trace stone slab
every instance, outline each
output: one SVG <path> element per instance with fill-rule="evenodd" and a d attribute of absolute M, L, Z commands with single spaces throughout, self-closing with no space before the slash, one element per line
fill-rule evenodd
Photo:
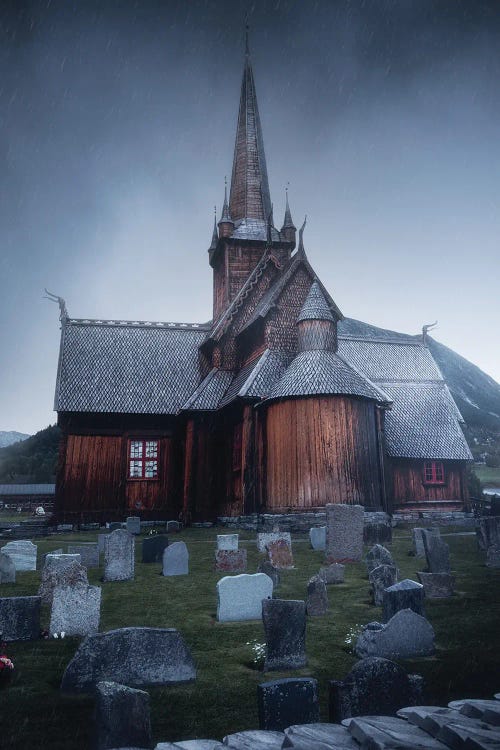
<path fill-rule="evenodd" d="M 14 562 L 11 558 L 10 555 L 0 551 L 0 584 L 12 583 L 16 583 L 16 570 Z"/>
<path fill-rule="evenodd" d="M 49 633 L 52 637 L 56 633 L 64 632 L 66 636 L 83 636 L 92 635 L 98 632 L 100 619 L 101 587 L 89 586 L 84 584 L 70 585 L 59 584 L 54 589 L 49 629 Z"/>
<path fill-rule="evenodd" d="M 266 552 L 267 546 L 270 542 L 282 539 L 287 542 L 291 549 L 292 544 L 290 532 L 262 532 L 257 534 L 257 547 L 258 551 L 262 553 Z"/>
<path fill-rule="evenodd" d="M 95 713 L 96 735 L 96 750 L 106 750 L 133 746 L 147 748 L 151 747 L 152 741 L 150 714 L 150 698 L 147 692 L 110 681 L 102 681 L 96 684 L 96 704 Z"/>
<path fill-rule="evenodd" d="M 297 600 L 267 599 L 262 602 L 262 615 L 267 647 L 264 671 L 302 668 L 307 665 L 306 650 L 306 606 L 304 601 Z"/>
<path fill-rule="evenodd" d="M 428 599 L 447 598 L 454 595 L 455 577 L 449 574 L 439 573 L 432 573 L 418 572 L 417 575 L 421 584 L 424 586 L 425 597 Z"/>
<path fill-rule="evenodd" d="M 258 619 L 262 618 L 262 602 L 272 597 L 273 589 L 273 583 L 270 577 L 263 573 L 245 574 L 224 577 L 217 582 L 217 621 L 222 622 L 241 621 Z"/>
<path fill-rule="evenodd" d="M 125 528 L 130 534 L 137 535 L 141 534 L 141 526 L 140 517 L 131 516 L 126 518 L 126 524 Z"/>
<path fill-rule="evenodd" d="M 269 560 L 273 566 L 279 570 L 286 569 L 290 569 L 294 567 L 292 551 L 291 545 L 285 539 L 277 539 L 269 542 L 266 547 L 269 558 Z"/>
<path fill-rule="evenodd" d="M 322 578 L 318 575 L 312 577 L 308 582 L 307 587 L 306 610 L 308 616 L 324 616 L 328 610 L 328 597 L 326 584 Z"/>
<path fill-rule="evenodd" d="M 440 529 L 437 527 L 426 528 L 418 527 L 414 527 L 412 530 L 412 534 L 413 550 L 416 556 L 424 558 L 425 556 L 425 551 L 423 539 L 423 531 L 426 531 L 437 536 L 440 536 Z"/>
<path fill-rule="evenodd" d="M 105 539 L 109 536 L 109 532 L 105 532 L 107 533 L 99 533 L 97 537 L 97 543 L 99 554 L 103 553 L 105 549 Z"/>
<path fill-rule="evenodd" d="M 260 684 L 257 688 L 257 694 L 259 725 L 260 729 L 279 731 L 283 730 L 294 722 L 305 723 L 313 723 L 319 721 L 320 715 L 319 710 L 318 687 L 317 679 L 307 678 L 285 678 Z"/>
<path fill-rule="evenodd" d="M 332 563 L 332 564 L 321 567 L 318 576 L 324 581 L 326 585 L 335 585 L 344 583 L 345 573 L 345 566 L 340 563 Z"/>
<path fill-rule="evenodd" d="M 429 572 L 434 573 L 441 573 L 450 574 L 451 570 L 449 551 L 449 547 L 440 537 L 424 529 L 422 533 L 424 546 Z"/>
<path fill-rule="evenodd" d="M 87 569 L 80 562 L 80 555 L 53 555 L 49 554 L 46 558 L 44 568 L 42 569 L 41 582 L 38 592 L 43 604 L 52 605 L 53 593 L 57 585 L 74 585 L 83 584 L 88 585 Z"/>
<path fill-rule="evenodd" d="M 382 544 L 387 544 L 392 542 L 392 527 L 390 519 L 389 517 L 388 520 L 383 522 L 370 522 L 364 524 L 363 540 L 365 545 Z"/>
<path fill-rule="evenodd" d="M 360 746 L 351 736 L 345 727 L 329 723 L 323 723 L 319 722 L 314 724 L 294 725 L 290 726 L 284 730 L 285 738 L 282 748 L 295 748 L 295 750 L 360 750 Z"/>
<path fill-rule="evenodd" d="M 335 504 L 326 504 L 327 531 L 326 536 L 326 555 L 328 562 L 357 562 L 362 559 L 363 551 L 364 509 L 362 505 Z"/>
<path fill-rule="evenodd" d="M 423 585 L 410 579 L 404 579 L 404 580 L 394 584 L 384 590 L 382 605 L 384 622 L 388 622 L 396 613 L 401 610 L 410 609 L 420 615 L 425 616 L 424 607 L 424 589 Z"/>
<path fill-rule="evenodd" d="M 130 580 L 134 578 L 135 565 L 134 546 L 134 536 L 124 529 L 116 529 L 109 534 L 105 540 L 105 549 L 104 572 L 103 581 L 107 582 L 112 581 Z"/>
<path fill-rule="evenodd" d="M 0 598 L 0 632 L 4 641 L 37 640 L 40 636 L 40 614 L 41 598 L 38 596 L 24 596 L 20 597 L 4 597 Z"/>
<path fill-rule="evenodd" d="M 14 564 L 16 571 L 32 571 L 36 570 L 37 556 L 37 545 L 33 544 L 30 540 L 13 540 L 0 548 L 0 552 L 8 554 Z"/>
<path fill-rule="evenodd" d="M 276 588 L 280 583 L 280 575 L 279 571 L 275 568 L 269 560 L 264 560 L 260 562 L 257 572 L 266 574 L 270 577 L 273 582 L 273 587 Z"/>
<path fill-rule="evenodd" d="M 479 548 L 485 551 L 488 547 L 500 545 L 500 516 L 486 516 L 478 519 L 476 523 L 476 535 Z"/>
<path fill-rule="evenodd" d="M 62 680 L 61 691 L 70 693 L 91 692 L 98 681 L 110 680 L 136 687 L 183 683 L 196 679 L 196 669 L 190 652 L 178 630 L 168 628 L 128 627 L 88 636 L 81 644 L 66 669 Z"/>
<path fill-rule="evenodd" d="M 380 565 L 386 565 L 395 566 L 395 564 L 391 554 L 385 547 L 379 544 L 375 544 L 366 555 L 365 560 L 368 576 L 372 570 Z"/>
<path fill-rule="evenodd" d="M 324 551 L 326 548 L 326 525 L 321 527 L 315 527 L 311 528 L 309 532 L 309 536 L 311 548 L 317 551 Z"/>
<path fill-rule="evenodd" d="M 168 545 L 164 550 L 163 555 L 163 567 L 162 572 L 163 576 L 170 576 L 187 575 L 189 572 L 189 555 L 187 547 L 183 541 L 179 541 Z"/>
<path fill-rule="evenodd" d="M 98 568 L 100 563 L 100 558 L 98 544 L 97 543 L 83 543 L 71 545 L 68 545 L 68 554 L 80 554 L 80 561 L 83 566 L 87 568 Z"/>
<path fill-rule="evenodd" d="M 373 603 L 377 606 L 382 606 L 385 589 L 391 587 L 397 582 L 398 572 L 397 568 L 395 566 L 387 565 L 380 565 L 369 572 L 369 578 L 372 588 Z"/>
<path fill-rule="evenodd" d="M 164 550 L 168 547 L 168 538 L 163 535 L 147 535 L 142 542 L 142 562 L 146 564 L 157 563 L 162 563 Z"/>
<path fill-rule="evenodd" d="M 355 648 L 356 655 L 360 658 L 371 656 L 378 656 L 389 659 L 411 658 L 417 656 L 427 656 L 433 654 L 435 649 L 434 644 L 435 635 L 432 626 L 425 618 L 409 609 L 399 610 L 386 624 L 375 622 L 367 624 L 358 638 Z"/>
<path fill-rule="evenodd" d="M 223 534 L 221 535 L 217 535 L 217 550 L 225 550 L 234 551 L 238 550 L 239 546 L 239 534 Z"/>
<path fill-rule="evenodd" d="M 355 740 L 364 748 L 373 748 L 373 750 L 393 750 L 397 748 L 401 750 L 447 750 L 441 742 L 436 741 L 420 728 L 409 725 L 404 720 L 392 717 L 363 716 L 351 719 L 349 723 L 349 731 Z"/>
<path fill-rule="evenodd" d="M 219 572 L 236 573 L 244 573 L 247 569 L 247 550 L 245 549 L 238 550 L 218 549 L 215 553 L 215 570 Z"/>
<path fill-rule="evenodd" d="M 282 744 L 285 736 L 282 732 L 259 730 L 248 730 L 228 735 L 223 738 L 223 745 L 231 750 L 281 750 Z"/>

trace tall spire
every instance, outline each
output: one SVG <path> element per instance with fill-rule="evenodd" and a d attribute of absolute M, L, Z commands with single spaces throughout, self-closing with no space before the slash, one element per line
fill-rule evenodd
<path fill-rule="evenodd" d="M 212 251 L 216 249 L 219 237 L 218 236 L 217 219 L 216 212 L 216 208 L 214 205 L 214 224 L 212 238 L 211 243 L 209 248 L 209 252 Z"/>
<path fill-rule="evenodd" d="M 266 223 L 271 211 L 271 203 L 262 133 L 248 42 L 248 26 L 246 28 L 246 38 L 245 59 L 234 153 L 229 206 L 232 220 L 236 222 L 242 219 L 258 219 Z"/>

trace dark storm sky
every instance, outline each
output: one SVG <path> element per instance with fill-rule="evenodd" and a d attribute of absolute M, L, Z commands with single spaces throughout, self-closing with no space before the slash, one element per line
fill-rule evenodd
<path fill-rule="evenodd" d="M 3 1 L 0 6 L 1 377 L 0 428 L 32 432 L 55 420 L 52 408 L 59 342 L 58 310 L 42 297 L 44 286 L 65 298 L 72 317 L 84 317 L 197 322 L 211 317 L 211 274 L 207 259 L 215 202 L 220 209 L 225 174 L 230 175 L 243 57 L 245 13 L 249 15 L 252 54 L 276 224 L 282 224 L 285 184 L 290 183 L 290 204 L 296 225 L 308 214 L 305 244 L 309 259 L 345 315 L 397 330 L 416 334 L 424 323 L 440 320 L 435 336 L 500 380 L 499 344 L 500 70 L 500 2 L 475 0 L 269 1 L 256 2 L 83 0 Z"/>

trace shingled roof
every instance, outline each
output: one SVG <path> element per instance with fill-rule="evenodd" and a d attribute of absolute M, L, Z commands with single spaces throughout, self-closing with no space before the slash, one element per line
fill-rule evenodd
<path fill-rule="evenodd" d="M 135 321 L 102 321 L 67 319 L 62 329 L 59 365 L 54 408 L 58 411 L 153 414 L 176 414 L 200 382 L 199 347 L 206 335 L 207 326 L 196 324 L 159 323 Z"/>

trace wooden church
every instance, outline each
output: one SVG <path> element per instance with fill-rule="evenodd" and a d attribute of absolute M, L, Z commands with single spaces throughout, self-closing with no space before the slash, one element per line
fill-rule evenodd
<path fill-rule="evenodd" d="M 107 521 L 138 513 L 144 518 L 182 518 L 185 522 L 259 513 L 319 511 L 327 502 L 360 503 L 370 510 L 423 509 L 461 509 L 467 497 L 465 466 L 471 456 L 461 428 L 461 417 L 432 355 L 421 339 L 389 332 L 344 317 L 308 261 L 301 231 L 298 239 L 287 200 L 283 226 L 274 227 L 263 140 L 251 62 L 247 45 L 240 100 L 229 201 L 226 194 L 220 221 L 215 223 L 208 255 L 213 272 L 213 318 L 204 324 L 110 320 L 72 319 L 62 305 L 60 354 L 54 405 L 63 434 L 57 478 L 56 509 L 59 519 Z"/>

